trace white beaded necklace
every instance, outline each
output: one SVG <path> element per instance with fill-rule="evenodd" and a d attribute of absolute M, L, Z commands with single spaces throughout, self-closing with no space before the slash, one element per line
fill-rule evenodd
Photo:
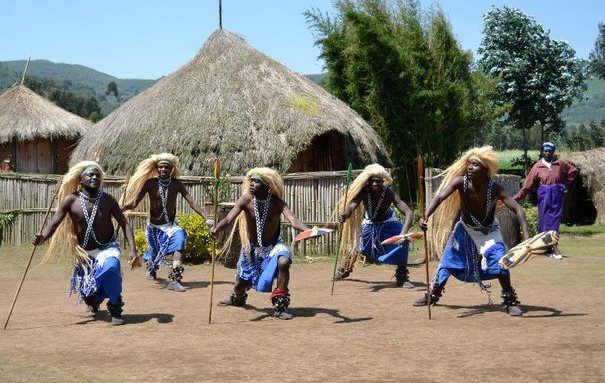
<path fill-rule="evenodd" d="M 159 218 L 165 218 L 166 222 L 170 222 L 167 208 L 168 204 L 168 199 L 169 189 L 171 185 L 172 181 L 172 177 L 168 177 L 168 181 L 164 182 L 158 176 L 158 189 L 162 205 L 162 212 Z"/>
<path fill-rule="evenodd" d="M 263 246 L 262 241 L 262 237 L 264 226 L 266 222 L 269 209 L 271 197 L 270 192 L 265 199 L 259 199 L 255 196 L 253 196 L 254 211 L 256 223 L 257 239 L 257 243 L 261 250 L 262 251 Z M 258 205 L 259 203 L 263 205 L 263 209 L 262 216 L 260 215 Z"/>
<path fill-rule="evenodd" d="M 101 199 L 104 194 L 100 189 L 96 197 L 92 197 L 86 194 L 81 191 L 78 193 L 80 202 L 83 212 L 84 218 L 86 222 L 87 226 L 82 247 L 86 248 L 88 242 L 91 237 L 95 243 L 102 246 L 107 244 L 113 240 L 112 237 L 107 243 L 101 243 L 97 238 L 93 228 L 94 221 L 96 217 L 98 209 L 99 204 Z M 92 204 L 92 210 L 90 214 L 89 214 L 85 199 L 89 200 Z"/>

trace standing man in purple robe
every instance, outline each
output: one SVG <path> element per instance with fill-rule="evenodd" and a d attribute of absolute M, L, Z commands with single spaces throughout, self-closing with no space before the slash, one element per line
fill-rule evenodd
<path fill-rule="evenodd" d="M 513 198 L 517 201 L 521 200 L 531 191 L 537 189 L 538 213 L 538 232 L 554 230 L 558 232 L 565 201 L 565 193 L 578 174 L 578 169 L 566 161 L 555 156 L 554 153 L 556 148 L 554 143 L 550 142 L 545 142 L 542 146 L 542 157 L 532 168 L 526 179 L 522 188 Z M 563 256 L 556 247 L 553 247 L 551 255 L 554 259 L 561 260 Z"/>

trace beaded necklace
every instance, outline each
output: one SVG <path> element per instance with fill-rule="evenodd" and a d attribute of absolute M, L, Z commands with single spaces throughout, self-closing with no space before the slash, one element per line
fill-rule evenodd
<path fill-rule="evenodd" d="M 83 212 L 84 218 L 86 222 L 87 226 L 82 247 L 83 246 L 85 249 L 91 236 L 95 243 L 102 246 L 108 244 L 114 239 L 112 237 L 107 243 L 101 243 L 97 238 L 93 228 L 94 221 L 96 217 L 98 209 L 99 204 L 101 199 L 104 194 L 100 189 L 96 197 L 91 197 L 87 195 L 81 191 L 78 192 L 80 202 Z M 86 199 L 92 203 L 92 210 L 90 215 L 85 200 Z"/>
<path fill-rule="evenodd" d="M 487 186 L 487 192 L 486 213 L 485 217 L 482 222 L 478 220 L 470 211 L 470 204 L 468 204 L 469 210 L 469 215 L 476 227 L 482 228 L 486 227 L 484 224 L 487 220 L 490 214 L 491 210 L 493 206 L 492 193 L 494 181 L 490 179 Z M 464 177 L 463 190 L 465 197 L 467 196 L 466 193 L 468 190 L 468 178 L 466 174 Z M 468 197 L 467 200 L 468 202 Z"/>
<path fill-rule="evenodd" d="M 366 209 L 368 214 L 369 220 L 374 221 L 377 216 L 386 193 L 386 187 L 383 187 L 382 191 L 377 204 L 375 208 L 377 210 L 373 210 L 371 191 L 366 192 L 367 198 Z"/>
<path fill-rule="evenodd" d="M 259 199 L 255 196 L 253 197 L 254 207 L 254 211 L 256 223 L 257 239 L 257 243 L 263 253 L 264 253 L 262 242 L 262 235 L 265 223 L 266 223 L 269 208 L 270 204 L 271 195 L 270 192 L 265 199 Z M 263 205 L 262 217 L 259 211 L 258 203 L 259 203 Z"/>
<path fill-rule="evenodd" d="M 162 205 L 162 212 L 159 218 L 164 218 L 168 224 L 170 222 L 167 208 L 168 204 L 168 199 L 169 189 L 171 185 L 172 181 L 172 177 L 169 177 L 166 182 L 162 181 L 160 177 L 158 177 L 158 189 Z"/>

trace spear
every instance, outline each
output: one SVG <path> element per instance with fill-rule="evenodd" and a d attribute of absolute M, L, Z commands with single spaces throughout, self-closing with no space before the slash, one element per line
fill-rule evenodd
<path fill-rule="evenodd" d="M 216 252 L 216 245 L 217 239 L 213 238 L 212 243 L 212 256 L 211 271 L 210 292 L 209 315 L 208 320 L 208 324 L 211 324 L 212 314 L 213 291 L 214 281 L 215 268 Z M 215 228 L 218 222 L 218 196 L 219 188 L 218 190 L 219 174 L 219 161 L 217 156 L 214 160 L 214 207 L 214 223 Z"/>
<path fill-rule="evenodd" d="M 426 206 L 425 205 L 424 178 L 424 162 L 422 156 L 418 154 L 417 170 L 418 168 L 418 195 L 419 203 L 421 214 L 422 219 L 424 219 Z M 429 271 L 428 243 L 427 234 L 426 229 L 423 229 L 424 233 L 424 241 L 425 263 L 426 284 L 427 294 L 426 293 L 427 300 L 428 316 L 430 321 L 431 317 L 430 292 Z"/>
<path fill-rule="evenodd" d="M 334 288 L 336 273 L 337 265 L 339 257 L 340 251 L 340 244 L 342 241 L 342 235 L 344 223 L 339 224 L 338 245 L 333 268 L 333 273 L 331 291 L 332 296 L 334 292 Z M 343 202 L 343 214 L 346 208 L 348 192 L 349 185 L 351 180 L 352 167 L 352 163 L 349 163 L 347 168 L 346 179 L 345 194 Z"/>
<path fill-rule="evenodd" d="M 19 294 L 32 261 L 37 245 L 34 245 L 29 258 L 28 262 L 21 279 L 17 290 L 11 305 L 11 307 L 3 328 L 3 330 L 6 330 L 8 324 Z M 41 234 L 45 225 L 51 209 L 58 194 L 60 185 L 62 183 L 58 182 L 55 188 L 53 196 L 50 203 L 48 207 L 38 234 Z"/>

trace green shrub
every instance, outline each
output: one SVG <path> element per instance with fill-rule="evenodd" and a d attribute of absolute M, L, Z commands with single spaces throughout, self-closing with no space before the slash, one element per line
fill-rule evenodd
<path fill-rule="evenodd" d="M 203 263 L 207 261 L 211 261 L 211 238 L 209 234 L 209 230 L 204 219 L 197 214 L 183 215 L 178 214 L 179 225 L 183 227 L 187 233 L 186 251 L 183 258 L 183 262 L 197 264 Z M 146 234 L 145 230 L 140 230 L 135 233 L 135 241 L 139 254 L 144 254 L 147 248 L 146 238 Z"/>
<path fill-rule="evenodd" d="M 211 261 L 211 249 L 212 241 L 209 234 L 210 230 L 206 224 L 206 222 L 202 217 L 197 214 L 192 214 L 188 215 L 179 215 L 179 224 L 184 228 L 187 233 L 187 242 L 185 255 L 183 261 L 189 263 L 199 264 L 207 261 Z"/>
<path fill-rule="evenodd" d="M 10 227 L 16 220 L 16 219 L 20 212 L 18 211 L 9 211 L 11 212 L 0 213 L 0 244 L 1 244 L 4 238 L 4 230 Z"/>
<path fill-rule="evenodd" d="M 147 248 L 146 235 L 146 230 L 138 230 L 137 232 L 136 230 L 134 237 L 137 250 L 138 254 L 142 255 L 146 252 Z"/>
<path fill-rule="evenodd" d="M 530 235 L 536 235 L 538 232 L 538 214 L 537 207 L 532 205 L 528 203 L 524 203 L 523 205 L 529 229 Z"/>
<path fill-rule="evenodd" d="M 0 228 L 8 227 L 14 223 L 16 219 L 19 214 L 19 211 L 8 211 L 10 212 L 0 213 Z"/>

